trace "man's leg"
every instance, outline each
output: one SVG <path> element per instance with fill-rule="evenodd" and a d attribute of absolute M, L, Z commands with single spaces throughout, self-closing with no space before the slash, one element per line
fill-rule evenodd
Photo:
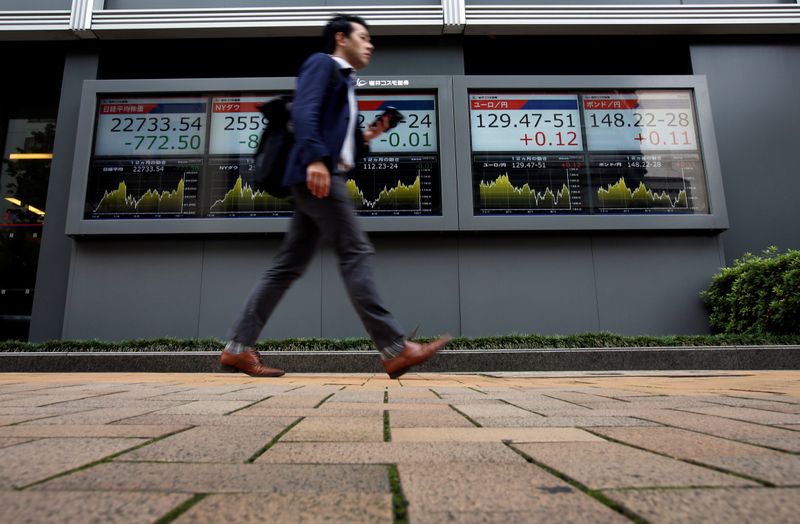
<path fill-rule="evenodd" d="M 338 257 L 340 271 L 349 297 L 368 334 L 374 342 L 384 358 L 392 358 L 402 350 L 404 342 L 404 334 L 400 325 L 387 309 L 383 305 L 374 282 L 370 258 L 375 250 L 358 224 L 353 209 L 352 202 L 342 177 L 334 174 L 331 178 L 330 194 L 326 198 L 320 199 L 314 196 L 305 188 L 299 189 L 295 197 L 297 204 L 312 218 L 319 229 L 323 239 L 330 242 Z"/>
<path fill-rule="evenodd" d="M 393 378 L 397 378 L 410 368 L 427 360 L 447 343 L 449 336 L 442 337 L 428 344 L 419 344 L 406 340 L 399 323 L 383 305 L 374 282 L 370 258 L 374 252 L 374 248 L 358 224 L 353 211 L 351 199 L 342 176 L 332 176 L 329 196 L 323 199 L 316 198 L 304 187 L 295 194 L 296 202 L 316 223 L 323 237 L 332 243 L 339 259 L 339 267 L 350 299 L 365 328 L 380 352 L 385 370 Z"/>
<path fill-rule="evenodd" d="M 254 346 L 264 326 L 282 297 L 294 281 L 302 275 L 314 254 L 319 238 L 319 231 L 312 220 L 298 209 L 291 221 L 287 232 L 271 267 L 263 273 L 248 297 L 240 314 L 228 333 L 229 340 L 248 346 Z"/>
<path fill-rule="evenodd" d="M 282 297 L 293 282 L 303 274 L 313 256 L 319 237 L 319 232 L 315 224 L 308 216 L 298 209 L 291 221 L 289 229 L 271 267 L 263 274 L 249 295 L 241 312 L 228 333 L 229 341 L 224 350 L 221 359 L 223 365 L 236 368 L 253 376 L 282 376 L 284 371 L 263 366 L 259 354 L 255 351 L 254 346 L 264 326 Z"/>

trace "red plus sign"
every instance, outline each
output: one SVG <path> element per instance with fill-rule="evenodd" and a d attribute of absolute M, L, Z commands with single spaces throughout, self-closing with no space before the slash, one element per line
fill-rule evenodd
<path fill-rule="evenodd" d="M 635 137 L 634 136 L 634 140 L 636 140 L 640 142 L 640 145 L 645 139 L 639 132 L 639 135 Z"/>
<path fill-rule="evenodd" d="M 527 136 L 527 133 L 519 140 L 524 141 L 525 145 L 528 145 L 528 142 L 532 140 L 534 140 L 533 139 Z"/>

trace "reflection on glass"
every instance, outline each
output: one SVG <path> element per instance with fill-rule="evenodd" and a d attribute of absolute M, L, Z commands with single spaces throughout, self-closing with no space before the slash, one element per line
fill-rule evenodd
<path fill-rule="evenodd" d="M 3 216 L 0 220 L 0 339 L 27 339 L 39 253 L 42 226 L 45 218 L 45 208 L 55 129 L 55 120 L 27 119 L 9 119 L 0 175 L 0 212 Z"/>

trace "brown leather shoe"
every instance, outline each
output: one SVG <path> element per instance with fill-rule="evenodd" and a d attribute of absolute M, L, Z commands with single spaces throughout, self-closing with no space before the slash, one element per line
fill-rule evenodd
<path fill-rule="evenodd" d="M 285 371 L 275 368 L 269 368 L 263 365 L 260 355 L 254 348 L 247 348 L 243 353 L 237 354 L 231 353 L 227 351 L 223 351 L 220 359 L 223 369 L 228 368 L 234 368 L 247 374 L 253 377 L 279 377 L 285 374 Z"/>
<path fill-rule="evenodd" d="M 433 341 L 425 344 L 416 343 L 407 340 L 403 349 L 399 355 L 395 358 L 383 361 L 384 369 L 391 379 L 399 378 L 413 366 L 421 364 L 427 360 L 446 345 L 452 338 L 448 333 Z"/>

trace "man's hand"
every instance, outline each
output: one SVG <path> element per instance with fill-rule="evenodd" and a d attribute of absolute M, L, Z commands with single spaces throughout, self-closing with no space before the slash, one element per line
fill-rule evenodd
<path fill-rule="evenodd" d="M 367 127 L 367 128 L 363 133 L 365 144 L 376 138 L 389 129 L 389 121 L 390 117 L 388 115 L 384 115 L 384 116 L 374 123 Z"/>
<path fill-rule="evenodd" d="M 330 173 L 327 167 L 323 161 L 316 161 L 311 163 L 307 167 L 307 186 L 312 194 L 320 199 L 328 196 L 330 188 Z"/>

